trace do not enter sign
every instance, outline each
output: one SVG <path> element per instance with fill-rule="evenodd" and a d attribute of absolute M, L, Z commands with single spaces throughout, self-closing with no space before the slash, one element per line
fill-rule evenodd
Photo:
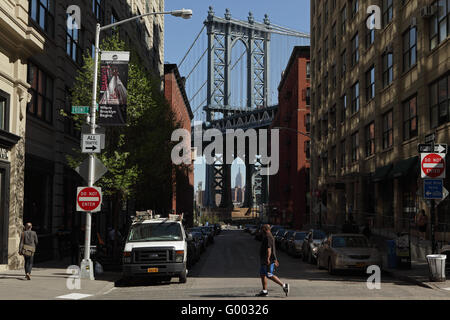
<path fill-rule="evenodd" d="M 101 207 L 102 199 L 101 188 L 95 187 L 77 187 L 77 211 L 90 212 L 96 212 L 100 211 Z"/>
<path fill-rule="evenodd" d="M 429 153 L 431 154 L 422 154 L 421 167 L 422 174 L 422 178 L 445 179 L 445 171 L 446 167 L 445 160 L 445 154 Z"/>

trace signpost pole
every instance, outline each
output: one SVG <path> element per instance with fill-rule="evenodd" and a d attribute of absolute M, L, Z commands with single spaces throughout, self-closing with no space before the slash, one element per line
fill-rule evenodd
<path fill-rule="evenodd" d="M 93 84 L 92 91 L 92 101 L 89 120 L 91 134 L 95 134 L 96 126 L 97 85 L 98 71 L 99 42 L 100 30 L 100 24 L 97 24 L 96 28 L 95 43 L 94 68 Z M 92 212 L 87 212 L 86 215 L 85 238 L 85 245 L 84 258 L 81 264 L 81 278 L 89 279 L 94 281 L 93 263 L 90 257 L 91 233 L 92 216 Z M 89 153 L 88 187 L 92 187 L 94 183 L 95 170 L 94 157 L 94 153 Z"/>
<path fill-rule="evenodd" d="M 435 201 L 433 198 L 431 201 L 431 210 L 430 214 L 431 224 L 430 222 L 431 233 L 432 253 L 433 254 L 437 253 L 436 252 L 435 230 Z M 432 151 L 434 152 L 435 142 L 434 138 L 433 141 L 431 143 L 432 147 Z"/>

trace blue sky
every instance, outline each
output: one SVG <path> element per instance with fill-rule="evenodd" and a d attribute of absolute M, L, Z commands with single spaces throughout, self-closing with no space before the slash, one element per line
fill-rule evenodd
<path fill-rule="evenodd" d="M 193 15 L 191 19 L 187 20 L 170 16 L 166 16 L 165 21 L 165 62 L 178 64 L 184 56 L 203 26 L 203 23 L 207 17 L 209 6 L 212 6 L 216 16 L 224 17 L 226 8 L 230 9 L 232 17 L 236 19 L 246 20 L 250 10 L 256 21 L 260 22 L 264 19 L 264 15 L 268 14 L 271 23 L 299 31 L 309 33 L 310 27 L 310 1 L 302 0 L 210 0 L 165 0 L 165 10 L 168 11 L 184 8 L 193 10 Z M 194 186 L 196 190 L 199 181 L 204 181 L 205 177 L 205 167 L 199 160 L 195 164 L 195 184 Z M 232 187 L 234 187 L 235 178 L 240 168 L 245 173 L 245 167 L 241 161 L 236 161 L 232 166 Z M 283 69 L 291 53 L 291 47 L 293 44 L 286 42 L 286 48 L 283 59 L 279 67 Z M 271 88 L 271 90 L 276 90 L 276 88 Z"/>

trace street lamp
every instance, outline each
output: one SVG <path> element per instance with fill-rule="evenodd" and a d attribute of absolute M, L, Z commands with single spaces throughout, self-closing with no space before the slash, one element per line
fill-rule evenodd
<path fill-rule="evenodd" d="M 173 16 L 188 19 L 192 17 L 192 10 L 188 9 L 182 9 L 180 10 L 176 10 L 165 12 L 155 12 L 143 14 L 119 21 L 102 27 L 98 22 L 96 26 L 95 41 L 94 68 L 93 83 L 92 92 L 93 90 L 91 108 L 88 120 L 90 127 L 91 134 L 95 134 L 96 126 L 96 117 L 98 69 L 99 42 L 100 32 L 128 22 L 143 18 L 144 17 L 152 15 L 158 15 L 169 14 Z M 85 278 L 94 280 L 93 269 L 93 264 L 90 255 L 91 221 L 92 219 L 91 212 L 87 212 L 86 220 L 85 241 L 85 247 L 84 258 L 81 263 L 81 278 Z M 88 186 L 92 187 L 94 183 L 95 170 L 94 161 L 94 153 L 89 153 L 89 165 Z"/>

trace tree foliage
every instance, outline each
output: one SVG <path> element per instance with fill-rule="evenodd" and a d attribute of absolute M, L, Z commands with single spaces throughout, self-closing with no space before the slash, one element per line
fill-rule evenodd
<path fill-rule="evenodd" d="M 127 48 L 124 42 L 120 40 L 118 35 L 114 35 L 102 41 L 101 50 L 110 51 L 130 51 L 128 88 L 127 125 L 122 127 L 106 127 L 106 145 L 104 150 L 97 156 L 108 169 L 107 173 L 95 184 L 101 187 L 103 192 L 116 201 L 116 206 L 120 206 L 123 199 L 134 198 L 139 209 L 154 209 L 160 211 L 168 209 L 172 185 L 172 163 L 170 157 L 172 147 L 171 136 L 173 130 L 179 126 L 161 90 L 160 80 L 151 75 L 146 69 L 133 48 Z M 77 74 L 72 92 L 72 105 L 90 105 L 92 97 L 92 84 L 94 61 L 87 53 L 84 57 L 84 64 Z M 77 156 L 73 157 L 68 156 L 68 161 L 71 167 L 76 168 L 85 157 L 77 149 Z M 85 117 L 73 115 L 78 127 L 85 121 Z"/>

